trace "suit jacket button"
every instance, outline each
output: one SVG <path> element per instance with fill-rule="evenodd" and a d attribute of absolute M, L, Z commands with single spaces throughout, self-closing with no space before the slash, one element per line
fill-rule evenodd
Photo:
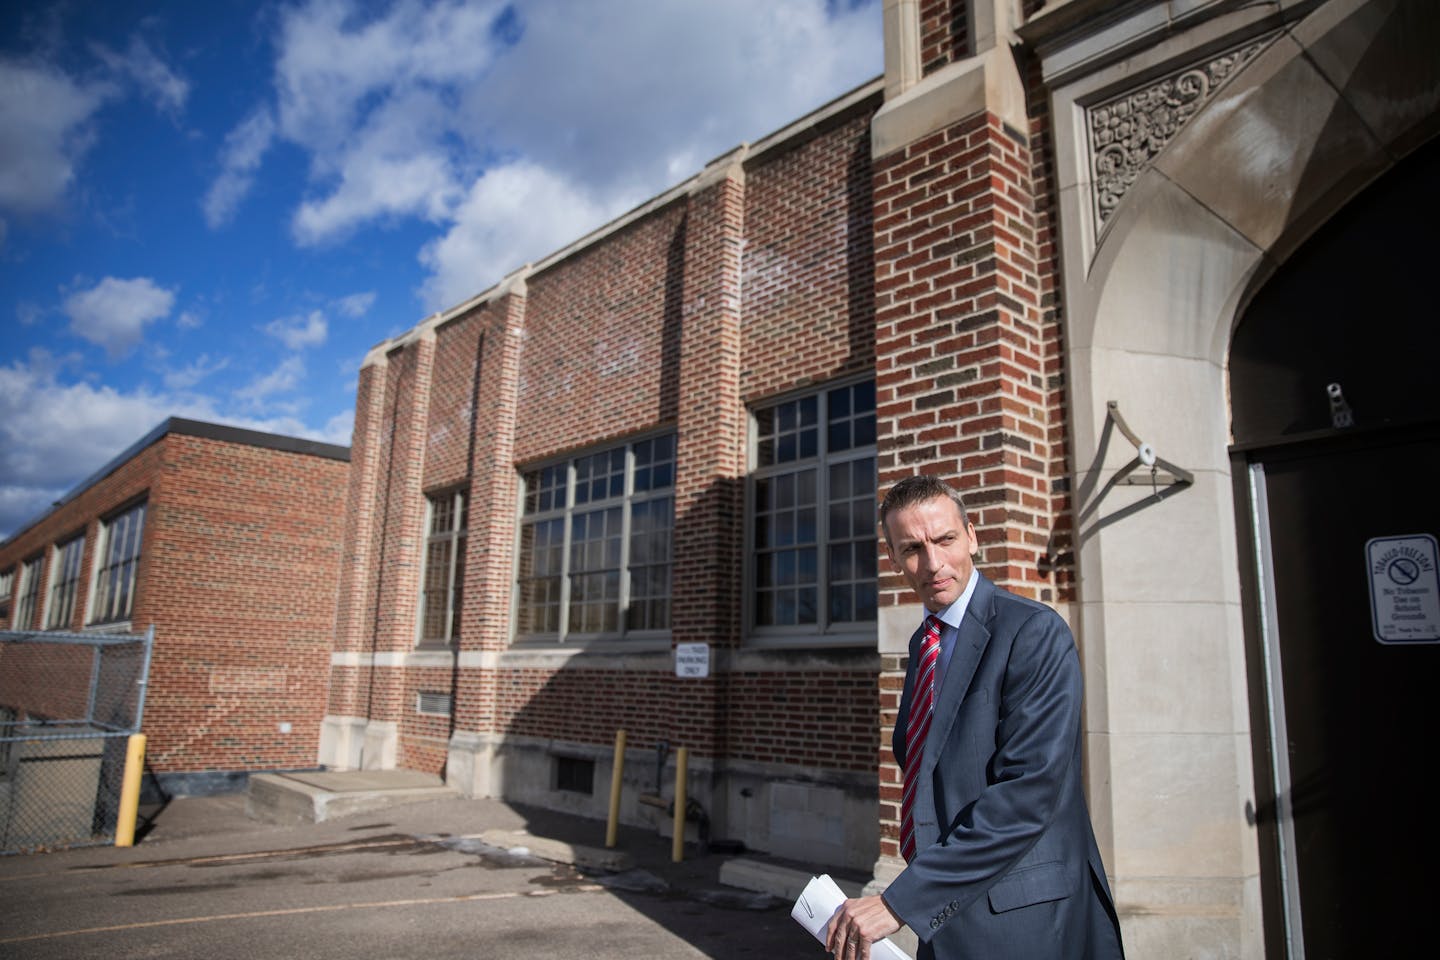
<path fill-rule="evenodd" d="M 936 918 L 931 920 L 930 924 L 930 928 L 933 930 L 939 928 L 940 924 L 940 919 Z"/>

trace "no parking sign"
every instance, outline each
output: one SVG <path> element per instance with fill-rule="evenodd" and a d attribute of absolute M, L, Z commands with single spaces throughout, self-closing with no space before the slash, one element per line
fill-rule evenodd
<path fill-rule="evenodd" d="M 1380 643 L 1395 644 L 1440 642 L 1440 554 L 1435 537 L 1428 533 L 1374 538 L 1366 544 L 1374 636 Z"/>

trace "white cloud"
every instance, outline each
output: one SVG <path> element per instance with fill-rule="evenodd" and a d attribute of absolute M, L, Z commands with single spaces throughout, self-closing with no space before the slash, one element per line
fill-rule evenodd
<path fill-rule="evenodd" d="M 70 329 L 78 335 L 103 347 L 111 360 L 122 358 L 141 341 L 145 325 L 168 315 L 174 304 L 175 292 L 159 287 L 150 278 L 119 279 L 107 276 L 95 287 L 73 293 L 64 300 L 63 310 L 70 318 Z"/>
<path fill-rule="evenodd" d="M 305 368 L 303 360 L 299 355 L 291 355 L 283 360 L 273 371 L 256 378 L 249 384 L 234 393 L 237 399 L 255 406 L 260 406 L 273 402 L 272 398 L 277 395 L 293 392 L 305 377 Z"/>
<path fill-rule="evenodd" d="M 365 124 L 367 109 L 382 109 L 391 96 L 423 88 L 438 89 L 474 80 L 483 75 L 500 41 L 492 35 L 492 22 L 506 8 L 503 2 L 476 3 L 465 0 L 402 0 L 381 17 L 367 17 L 352 0 L 314 0 L 282 14 L 276 69 L 280 125 L 286 137 L 317 152 L 324 168 L 324 153 L 341 148 Z"/>
<path fill-rule="evenodd" d="M 135 83 L 143 94 L 149 98 L 158 109 L 177 115 L 183 108 L 189 93 L 189 82 L 171 70 L 152 50 L 141 36 L 133 36 L 124 54 L 117 53 L 100 44 L 92 44 L 92 50 L 99 59 L 116 74 Z"/>
<path fill-rule="evenodd" d="M 0 367 L 0 540 L 41 516 L 49 506 L 167 418 L 174 416 L 347 445 L 354 411 L 344 411 L 331 417 L 322 429 L 314 430 L 292 415 L 259 416 L 227 410 L 212 398 L 180 392 L 166 393 L 141 388 L 128 392 L 86 381 L 66 382 L 61 373 L 68 363 L 36 349 L 26 358 Z"/>
<path fill-rule="evenodd" d="M 452 305 L 484 289 L 511 269 L 560 248 L 624 209 L 624 200 L 616 202 L 613 209 L 587 197 L 580 187 L 532 163 L 519 163 L 490 169 L 475 182 L 464 202 L 457 208 L 450 231 L 421 250 L 420 261 L 433 273 L 424 288 L 424 298 L 431 310 Z"/>
<path fill-rule="evenodd" d="M 392 155 L 357 150 L 346 156 L 338 187 L 323 199 L 303 203 L 296 214 L 293 226 L 296 240 L 303 245 L 314 245 L 341 237 L 359 225 L 377 218 L 413 215 L 434 221 L 443 217 L 459 191 L 446 158 L 438 154 Z"/>
<path fill-rule="evenodd" d="M 276 135 L 302 147 L 310 158 L 311 190 L 295 211 L 291 229 L 302 246 L 332 242 L 374 222 L 416 217 L 440 225 L 445 234 L 423 247 L 420 261 L 434 272 L 423 287 L 429 307 L 445 306 L 472 295 L 527 261 L 564 245 L 618 212 L 698 171 L 705 162 L 745 140 L 756 140 L 881 71 L 879 0 L 856 4 L 809 0 L 695 0 L 657 4 L 649 0 L 609 0 L 604 4 L 576 4 L 567 0 L 528 0 L 510 5 L 403 0 L 381 15 L 362 12 L 352 0 L 314 0 L 284 12 L 277 35 L 275 103 Z"/>
<path fill-rule="evenodd" d="M 294 214 L 293 230 L 297 241 L 306 246 L 330 241 L 374 219 L 415 216 L 440 221 L 465 191 L 455 172 L 452 112 L 457 90 L 480 79 L 501 42 L 491 27 L 506 5 L 453 0 L 400 2 L 379 18 L 362 13 L 350 0 L 316 0 L 283 13 L 277 39 L 276 112 L 278 133 L 310 154 L 313 191 Z"/>
<path fill-rule="evenodd" d="M 371 291 L 349 295 L 336 302 L 337 309 L 343 314 L 349 317 L 356 318 L 364 316 L 370 309 L 376 298 L 375 292 Z"/>
<path fill-rule="evenodd" d="M 317 438 L 323 441 L 348 447 L 352 443 L 354 419 L 354 410 L 350 409 L 334 416 L 329 419 Z"/>
<path fill-rule="evenodd" d="M 819 0 L 743 0 L 655 3 L 650 0 L 617 0 L 603 4 L 576 4 L 561 0 L 533 0 L 518 7 L 523 35 L 520 43 L 500 56 L 482 84 L 466 87 L 454 122 L 458 133 L 479 146 L 519 154 L 593 189 L 624 189 L 635 184 L 650 195 L 697 171 L 702 164 L 744 141 L 754 141 L 881 72 L 883 65 L 879 2 L 848 9 Z"/>
<path fill-rule="evenodd" d="M 328 326 L 324 313 L 315 310 L 304 316 L 281 318 L 272 321 L 263 328 L 265 333 L 281 341 L 288 348 L 293 351 L 324 344 L 328 334 Z"/>
<path fill-rule="evenodd" d="M 50 212 L 58 206 L 74 179 L 77 165 L 94 140 L 89 122 L 110 93 L 106 87 L 81 85 L 52 67 L 0 57 L 0 210 L 29 215 Z"/>
<path fill-rule="evenodd" d="M 227 136 L 220 160 L 221 171 L 202 200 L 202 209 L 207 225 L 213 229 L 230 221 L 241 202 L 251 189 L 257 172 L 275 137 L 274 119 L 269 109 L 263 106 L 257 109 Z"/>
<path fill-rule="evenodd" d="M 95 141 L 94 117 L 103 106 L 124 96 L 128 90 L 136 89 L 162 110 L 177 115 L 188 99 L 189 83 L 159 59 L 144 39 L 136 35 L 122 54 L 97 44 L 90 49 L 104 67 L 103 78 L 88 82 L 77 80 L 58 67 L 42 60 L 0 56 L 0 210 L 22 215 L 46 214 L 57 209 L 76 177 L 78 167 Z"/>
<path fill-rule="evenodd" d="M 203 354 L 185 367 L 165 371 L 163 377 L 166 388 L 175 391 L 189 390 L 202 381 L 228 367 L 230 361 L 225 358 L 213 359 L 207 354 Z"/>

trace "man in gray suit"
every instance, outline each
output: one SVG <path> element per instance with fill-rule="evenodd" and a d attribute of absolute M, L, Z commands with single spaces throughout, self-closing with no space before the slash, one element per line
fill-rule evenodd
<path fill-rule="evenodd" d="M 1083 795 L 1081 779 L 1081 672 L 1071 631 L 1054 610 L 996 587 L 973 568 L 978 542 L 959 493 L 932 476 L 914 476 L 895 484 L 879 511 L 890 560 L 919 597 L 929 615 L 911 638 L 907 674 L 893 741 L 895 757 L 905 774 L 900 848 L 908 864 L 881 895 L 847 900 L 831 920 L 826 947 L 838 957 L 868 958 L 869 944 L 908 924 L 920 939 L 920 958 L 1108 960 L 1123 957 L 1119 925 Z"/>

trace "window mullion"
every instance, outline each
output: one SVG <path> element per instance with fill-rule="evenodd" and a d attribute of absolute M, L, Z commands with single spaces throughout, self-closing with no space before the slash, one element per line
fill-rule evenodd
<path fill-rule="evenodd" d="M 625 456 L 625 475 L 622 487 L 622 501 L 619 566 L 619 584 L 616 615 L 618 632 L 623 636 L 628 632 L 628 613 L 631 586 L 629 564 L 632 523 L 631 511 L 634 499 L 634 478 L 635 456 L 633 445 L 627 445 Z"/>
<path fill-rule="evenodd" d="M 562 536 L 558 630 L 558 638 L 561 643 L 566 642 L 569 631 L 569 614 L 571 590 L 571 574 L 570 563 L 575 491 L 577 472 L 574 460 L 568 460 L 565 466 L 566 481 L 565 486 L 565 501 L 562 512 L 563 519 Z"/>
<path fill-rule="evenodd" d="M 447 575 L 447 586 L 445 598 L 444 636 L 447 643 L 454 643 L 455 638 L 454 621 L 454 612 L 455 582 L 458 563 L 458 552 L 461 546 L 460 535 L 460 522 L 462 515 L 461 500 L 463 493 L 457 490 L 452 496 L 452 530 L 446 535 L 451 543 L 450 554 Z"/>

